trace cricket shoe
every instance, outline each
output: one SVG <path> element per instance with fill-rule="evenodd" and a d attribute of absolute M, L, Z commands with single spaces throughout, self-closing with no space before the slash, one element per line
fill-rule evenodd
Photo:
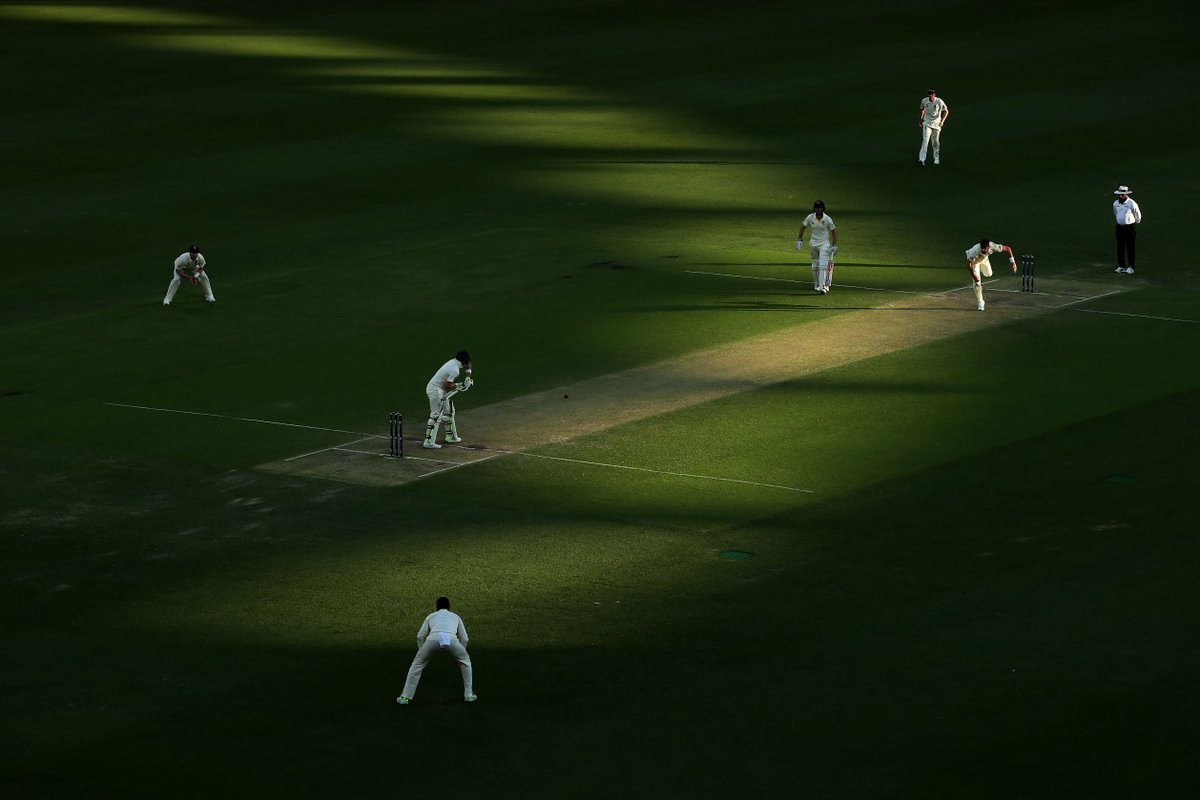
<path fill-rule="evenodd" d="M 434 442 L 428 440 L 422 441 L 422 448 L 427 449 L 441 449 L 442 446 Z"/>
<path fill-rule="evenodd" d="M 458 443 L 462 441 L 462 437 L 453 436 L 455 437 L 445 437 L 444 440 L 447 443 Z"/>
<path fill-rule="evenodd" d="M 923 167 L 926 165 L 924 160 L 919 160 L 919 166 Z"/>
<path fill-rule="evenodd" d="M 1134 274 L 1135 269 L 1131 266 L 1125 270 L 1126 275 L 1127 274 Z"/>
<path fill-rule="evenodd" d="M 404 696 L 400 696 L 396 698 L 396 703 L 402 705 L 406 705 L 410 704 L 411 700 L 410 698 Z"/>
<path fill-rule="evenodd" d="M 977 310 L 981 312 L 985 310 L 985 302 L 983 301 L 979 301 L 977 306 Z"/>
<path fill-rule="evenodd" d="M 172 302 L 168 301 L 163 301 L 162 305 L 165 306 L 170 306 Z"/>
<path fill-rule="evenodd" d="M 1123 273 L 1126 271 L 1124 267 L 1119 266 L 1115 269 L 1115 273 Z"/>
<path fill-rule="evenodd" d="M 468 694 L 464 696 L 464 701 L 469 703 L 477 701 L 477 696 L 474 694 Z"/>

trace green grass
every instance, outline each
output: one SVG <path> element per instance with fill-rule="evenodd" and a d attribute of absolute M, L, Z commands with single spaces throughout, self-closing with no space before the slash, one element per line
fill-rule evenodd
<path fill-rule="evenodd" d="M 1200 699 L 1191 679 L 1200 665 L 1192 576 L 1200 562 L 1191 506 L 1200 309 L 1187 235 L 1197 153 L 1186 89 L 1198 78 L 1180 9 L 1145 3 L 1120 38 L 1129 70 L 1113 56 L 1117 3 L 1016 4 L 984 17 L 972 3 L 940 2 L 922 12 L 876 1 L 831 8 L 828 34 L 808 8 L 781 3 L 549 2 L 422 4 L 356 1 L 346 4 L 0 5 L 0 82 L 10 107 L 1 144 L 9 202 L 0 231 L 0 773 L 11 796 L 407 796 L 441 790 L 500 797 L 1191 797 L 1197 778 L 1187 745 Z M 427 375 L 460 347 L 473 351 L 479 383 L 460 405 L 468 438 L 471 409 L 548 389 L 879 306 L 903 292 L 941 292 L 964 284 L 960 252 L 983 235 L 1039 255 L 1039 277 L 1105 292 L 1113 285 L 1109 202 L 1114 185 L 1128 182 L 1145 211 L 1138 272 L 1118 294 L 874 357 L 398 487 L 376 488 L 267 473 L 257 466 L 346 441 L 346 435 L 232 418 L 380 433 L 386 410 L 420 417 Z M 455 670 L 435 661 L 410 708 L 395 707 L 421 619 L 446 592 L 470 627 L 480 703 L 461 705 Z M 831 297 L 808 296 L 791 239 L 817 196 L 838 222 L 843 250 Z M 951 105 L 941 169 L 917 170 L 915 105 L 931 83 Z M 160 307 L 173 258 L 195 240 L 206 253 L 218 304 L 184 285 L 172 309 Z M 205 412 L 213 417 L 140 411 L 115 404 Z"/>

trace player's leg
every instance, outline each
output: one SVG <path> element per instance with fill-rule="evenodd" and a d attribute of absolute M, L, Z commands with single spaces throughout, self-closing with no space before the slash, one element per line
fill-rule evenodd
<path fill-rule="evenodd" d="M 464 646 L 456 639 L 452 641 L 450 649 L 451 654 L 459 666 L 463 682 L 464 699 L 474 700 L 475 696 L 473 692 L 473 669 L 469 654 Z"/>
<path fill-rule="evenodd" d="M 830 284 L 829 269 L 829 251 L 830 247 L 827 243 L 819 249 L 818 263 L 819 283 L 822 293 L 828 293 Z"/>
<path fill-rule="evenodd" d="M 446 433 L 444 441 L 450 443 L 457 443 L 463 441 L 458 434 L 456 423 L 456 408 L 452 399 L 446 402 L 446 408 L 444 413 L 446 428 Z"/>
<path fill-rule="evenodd" d="M 206 301 L 211 302 L 215 302 L 215 297 L 213 294 L 211 284 L 207 275 L 205 272 L 200 272 L 197 277 L 200 284 L 205 294 Z"/>
<path fill-rule="evenodd" d="M 173 276 L 163 301 L 163 305 L 170 305 L 180 285 L 180 276 L 173 270 L 172 272 Z"/>
<path fill-rule="evenodd" d="M 1126 239 L 1127 261 L 1127 273 L 1133 273 L 1136 259 L 1136 224 L 1131 224 L 1122 227 L 1127 228 Z"/>
<path fill-rule="evenodd" d="M 932 149 L 933 161 L 934 165 L 940 165 L 940 129 L 930 128 L 930 141 Z"/>
<path fill-rule="evenodd" d="M 436 443 L 437 432 L 441 424 L 443 400 L 443 393 L 439 390 L 434 389 L 427 393 L 430 409 L 426 432 L 422 447 L 428 449 L 437 449 L 441 446 Z"/>
<path fill-rule="evenodd" d="M 426 665 L 437 647 L 436 636 L 430 635 L 418 650 L 408 672 L 405 685 L 402 693 L 402 697 L 410 699 L 414 697 Z"/>
<path fill-rule="evenodd" d="M 931 131 L 932 129 L 927 126 L 923 126 L 921 144 L 918 157 L 921 165 L 925 164 L 926 158 L 931 136 Z"/>
<path fill-rule="evenodd" d="M 976 297 L 977 303 L 977 310 L 983 311 L 985 306 L 983 295 L 983 290 L 980 273 L 980 265 L 974 265 L 971 270 L 973 278 L 973 282 L 972 287 Z"/>
<path fill-rule="evenodd" d="M 813 284 L 814 291 L 820 291 L 822 286 L 820 271 L 820 262 L 821 251 L 820 247 L 810 244 L 810 250 Z"/>

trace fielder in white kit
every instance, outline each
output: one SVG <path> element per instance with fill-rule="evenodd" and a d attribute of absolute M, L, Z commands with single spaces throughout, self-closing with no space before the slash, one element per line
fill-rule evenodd
<path fill-rule="evenodd" d="M 206 262 L 204 257 L 199 251 L 197 245 L 192 244 L 188 250 L 175 259 L 173 266 L 173 275 L 163 302 L 164 307 L 171 305 L 182 279 L 187 279 L 192 285 L 199 284 L 205 293 L 205 301 L 210 302 L 216 302 L 212 290 L 210 281 L 205 271 Z"/>
<path fill-rule="evenodd" d="M 940 133 L 949 114 L 949 109 L 945 102 L 937 96 L 935 89 L 928 89 L 927 96 L 920 101 L 918 123 L 922 133 L 921 145 L 918 156 L 920 166 L 925 166 L 927 151 L 932 144 L 934 166 L 940 165 Z"/>
<path fill-rule="evenodd" d="M 467 391 L 473 384 L 472 370 L 470 356 L 467 351 L 459 351 L 456 356 L 441 366 L 427 384 L 426 391 L 430 406 L 430 410 L 425 437 L 421 447 L 428 449 L 440 449 L 441 445 L 436 442 L 438 431 L 442 423 L 446 424 L 445 443 L 456 443 L 462 441 L 457 432 L 453 396 L 459 392 Z M 466 372 L 465 380 L 460 383 L 456 382 L 464 367 Z"/>
<path fill-rule="evenodd" d="M 965 251 L 967 267 L 972 277 L 972 286 L 977 299 L 977 310 L 984 311 L 985 307 L 981 277 L 991 277 L 993 273 L 988 256 L 992 253 L 1006 252 L 1008 254 L 1011 271 L 1015 273 L 1017 269 L 1015 258 L 1011 247 L 994 242 L 983 238 L 979 243 Z"/>
<path fill-rule="evenodd" d="M 821 200 L 816 200 L 813 205 L 813 212 L 804 219 L 796 240 L 796 249 L 802 252 L 804 232 L 811 229 L 809 242 L 814 288 L 817 293 L 827 294 L 831 288 L 832 262 L 838 253 L 837 230 L 832 218 L 825 214 L 825 203 Z"/>
<path fill-rule="evenodd" d="M 442 595 L 435 603 L 436 611 L 428 615 L 423 622 L 417 635 L 418 651 L 410 667 L 402 695 L 396 698 L 397 704 L 408 705 L 415 695 L 425 666 L 432 656 L 440 652 L 448 653 L 459 666 L 463 680 L 464 700 L 473 703 L 477 698 L 473 691 L 473 675 L 471 661 L 466 649 L 469 639 L 462 619 L 450 610 L 450 600 Z"/>

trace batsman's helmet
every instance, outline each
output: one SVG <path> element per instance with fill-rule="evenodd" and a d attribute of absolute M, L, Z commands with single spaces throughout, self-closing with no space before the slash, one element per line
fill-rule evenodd
<path fill-rule="evenodd" d="M 199 253 L 198 246 L 194 243 L 190 245 L 188 252 L 194 255 Z"/>
<path fill-rule="evenodd" d="M 819 209 L 824 210 L 825 208 L 825 204 L 823 200 L 816 200 L 813 205 L 813 209 L 814 211 Z"/>
<path fill-rule="evenodd" d="M 470 356 L 468 352 L 464 350 L 457 353 L 455 357 L 460 363 L 464 364 L 470 364 L 471 360 Z"/>
<path fill-rule="evenodd" d="M 450 602 L 449 598 L 445 596 L 440 596 L 442 597 L 437 598 L 435 605 L 437 610 L 441 610 L 444 609 L 449 610 L 450 606 Z"/>

